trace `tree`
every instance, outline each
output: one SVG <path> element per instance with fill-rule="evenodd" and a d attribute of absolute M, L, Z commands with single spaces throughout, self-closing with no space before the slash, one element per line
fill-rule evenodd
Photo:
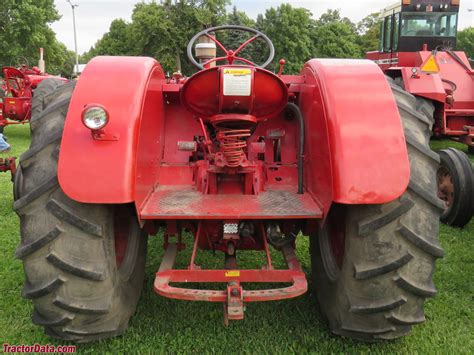
<path fill-rule="evenodd" d="M 278 62 L 280 58 L 286 59 L 285 73 L 298 73 L 305 62 L 313 57 L 314 52 L 313 48 L 312 33 L 314 29 L 315 25 L 311 12 L 303 8 L 294 8 L 288 4 L 282 4 L 276 9 L 272 8 L 267 10 L 264 17 L 257 18 L 257 26 L 273 41 L 276 52 L 276 56 L 273 65 L 268 69 L 278 71 Z"/>
<path fill-rule="evenodd" d="M 217 33 L 217 39 L 229 50 L 235 50 L 242 44 L 255 35 L 253 34 L 237 30 L 228 30 Z M 265 51 L 265 46 L 263 40 L 258 39 L 247 46 L 237 55 L 252 61 L 258 64 L 262 64 L 265 59 L 261 53 Z M 240 11 L 234 6 L 231 12 L 226 15 L 226 24 L 231 25 L 246 26 L 244 27 L 256 28 L 255 21 L 249 18 L 244 12 Z"/>
<path fill-rule="evenodd" d="M 312 35 L 316 56 L 322 58 L 360 58 L 362 55 L 362 50 L 358 43 L 358 35 L 356 29 L 356 25 L 351 22 L 348 18 L 341 18 L 340 10 L 328 10 L 326 13 L 322 14 L 320 18 L 316 21 L 316 25 Z"/>
<path fill-rule="evenodd" d="M 138 3 L 134 8 L 131 24 L 119 19 L 113 22 L 108 33 L 104 35 L 86 55 L 87 58 L 101 54 L 124 55 L 143 55 L 157 58 L 168 73 L 179 69 L 188 76 L 195 70 L 186 58 L 186 47 L 190 39 L 198 32 L 208 27 L 224 24 L 233 24 L 256 28 L 266 34 L 274 43 L 276 54 L 274 62 L 269 66 L 270 70 L 278 71 L 280 58 L 286 59 L 285 73 L 298 73 L 306 61 L 314 57 L 360 58 L 366 50 L 376 49 L 378 38 L 377 14 L 372 14 L 356 25 L 347 18 L 341 16 L 340 10 L 330 10 L 323 14 L 316 20 L 312 18 L 312 14 L 304 8 L 295 8 L 288 4 L 283 4 L 276 8 L 270 8 L 262 15 L 258 15 L 256 22 L 234 6 L 231 12 L 226 13 L 227 0 L 164 0 L 160 2 Z M 258 64 L 263 64 L 269 53 L 268 46 L 259 38 L 238 54 Z M 232 32 L 217 32 L 217 38 L 228 49 L 235 49 L 253 35 L 236 31 Z M 218 48 L 218 57 L 223 53 Z"/>
<path fill-rule="evenodd" d="M 473 59 L 474 57 L 474 27 L 468 27 L 463 30 L 459 31 L 457 37 L 457 49 L 466 53 L 467 57 Z"/>
<path fill-rule="evenodd" d="M 170 0 L 164 2 L 170 15 L 172 26 L 170 31 L 172 35 L 172 57 L 175 58 L 174 65 L 168 65 L 167 67 L 172 70 L 179 69 L 186 74 L 191 74 L 195 69 L 193 65 L 188 61 L 186 52 L 188 43 L 195 34 L 206 28 L 224 24 L 226 20 L 226 6 L 230 4 L 230 0 L 209 0 L 189 1 L 181 0 L 177 1 L 173 4 Z M 168 54 L 167 50 L 162 54 Z"/>
<path fill-rule="evenodd" d="M 44 48 L 48 71 L 57 74 L 69 74 L 64 72 L 69 70 L 69 60 L 71 56 L 71 52 L 67 50 L 65 46 L 57 41 L 54 33 L 49 26 L 52 22 L 57 21 L 60 17 L 55 7 L 53 0 L 3 0 L 0 9 L 0 66 L 21 64 L 18 61 L 24 61 L 23 58 L 31 65 L 36 64 L 39 57 L 39 48 Z"/>
<path fill-rule="evenodd" d="M 190 4 L 196 3 L 197 7 L 196 16 L 200 23 L 208 26 L 221 24 L 225 21 L 227 13 L 226 10 L 226 6 L 231 4 L 231 0 L 195 0 L 193 1 L 189 1 Z M 184 0 L 180 2 L 185 2 Z"/>
<path fill-rule="evenodd" d="M 112 24 L 110 29 L 84 57 L 88 59 L 94 56 L 106 54 L 123 55 L 141 55 L 153 57 L 159 60 L 165 71 L 170 73 L 179 69 L 186 74 L 190 74 L 194 70 L 186 57 L 186 46 L 193 35 L 207 27 L 218 25 L 224 23 L 226 18 L 226 5 L 230 4 L 229 0 L 164 0 L 159 3 L 155 2 L 146 3 L 142 2 L 135 5 L 132 16 L 132 23 L 127 23 L 121 20 Z"/>
<path fill-rule="evenodd" d="M 133 48 L 132 43 L 134 43 L 129 30 L 130 25 L 122 19 L 115 19 L 111 24 L 108 32 L 99 40 L 96 43 L 92 49 L 81 57 L 81 59 L 86 62 L 96 55 L 131 55 L 133 52 Z"/>
<path fill-rule="evenodd" d="M 361 20 L 357 25 L 358 39 L 358 43 L 361 48 L 365 51 L 373 51 L 377 50 L 379 46 L 380 30 L 380 24 L 379 13 L 373 13 Z"/>
<path fill-rule="evenodd" d="M 333 22 L 316 28 L 314 35 L 316 39 L 316 56 L 322 58 L 360 58 L 362 55 L 362 51 L 360 47 L 357 43 L 357 37 L 348 24 L 341 22 Z"/>
<path fill-rule="evenodd" d="M 73 73 L 75 62 L 75 52 L 68 50 L 66 46 L 62 43 L 58 41 L 54 37 L 54 42 L 52 39 L 52 45 L 47 46 L 45 50 L 45 54 L 44 58 L 46 63 L 46 71 L 51 74 L 60 75 L 64 77 L 70 77 Z M 51 36 L 55 37 L 54 32 L 51 32 Z"/>
<path fill-rule="evenodd" d="M 328 9 L 326 13 L 322 14 L 320 17 L 316 22 L 317 26 L 322 26 L 337 22 L 341 22 L 346 24 L 355 29 L 355 25 L 351 22 L 349 18 L 345 17 L 341 17 L 341 13 L 340 15 L 341 10 L 339 9 Z"/>

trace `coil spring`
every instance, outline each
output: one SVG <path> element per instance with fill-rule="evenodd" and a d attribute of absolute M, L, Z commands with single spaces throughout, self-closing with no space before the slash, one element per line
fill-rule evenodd
<path fill-rule="evenodd" d="M 242 156 L 245 154 L 243 149 L 247 146 L 245 139 L 251 136 L 251 132 L 250 129 L 223 129 L 217 132 L 217 139 L 220 143 L 221 151 L 226 160 L 227 166 L 232 167 L 237 167 L 241 164 Z"/>

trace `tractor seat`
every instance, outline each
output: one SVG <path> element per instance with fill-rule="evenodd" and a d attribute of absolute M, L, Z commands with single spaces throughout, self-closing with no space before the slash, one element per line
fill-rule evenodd
<path fill-rule="evenodd" d="M 220 66 L 200 71 L 195 74 L 186 81 L 181 92 L 181 99 L 184 106 L 191 112 L 196 115 L 204 118 L 221 114 L 237 114 L 250 115 L 256 117 L 258 121 L 271 117 L 281 112 L 287 104 L 288 98 L 288 90 L 283 81 L 276 75 L 264 69 L 246 66 Z"/>

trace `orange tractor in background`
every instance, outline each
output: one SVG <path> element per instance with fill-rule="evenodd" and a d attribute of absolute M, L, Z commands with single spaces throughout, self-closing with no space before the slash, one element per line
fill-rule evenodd
<path fill-rule="evenodd" d="M 433 138 L 446 138 L 466 144 L 470 153 L 474 154 L 474 72 L 465 53 L 455 50 L 460 0 L 399 0 L 397 3 L 384 9 L 381 14 L 381 33 L 379 50 L 367 53 L 367 58 L 375 61 L 388 76 L 400 87 L 416 97 L 418 106 L 428 112 L 434 110 L 430 120 Z M 453 148 L 440 151 L 441 166 L 437 173 L 438 185 L 438 196 L 445 201 L 446 209 L 441 218 L 443 222 L 453 226 L 462 227 L 470 221 L 474 212 L 474 174 L 469 158 L 466 154 Z"/>

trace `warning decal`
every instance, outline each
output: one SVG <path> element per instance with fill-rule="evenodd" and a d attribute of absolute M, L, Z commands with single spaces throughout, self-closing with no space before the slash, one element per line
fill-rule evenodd
<path fill-rule="evenodd" d="M 230 271 L 226 271 L 225 273 L 225 277 L 240 277 L 240 271 L 238 270 L 232 270 Z"/>
<path fill-rule="evenodd" d="M 439 72 L 441 70 L 440 69 L 435 56 L 433 55 L 431 55 L 423 64 L 421 68 L 421 71 L 426 73 L 430 73 L 434 74 Z"/>
<path fill-rule="evenodd" d="M 251 92 L 251 79 L 252 81 L 251 69 L 243 68 L 235 68 L 237 69 L 225 68 L 223 74 L 224 75 L 223 82 L 223 96 L 250 96 Z"/>

